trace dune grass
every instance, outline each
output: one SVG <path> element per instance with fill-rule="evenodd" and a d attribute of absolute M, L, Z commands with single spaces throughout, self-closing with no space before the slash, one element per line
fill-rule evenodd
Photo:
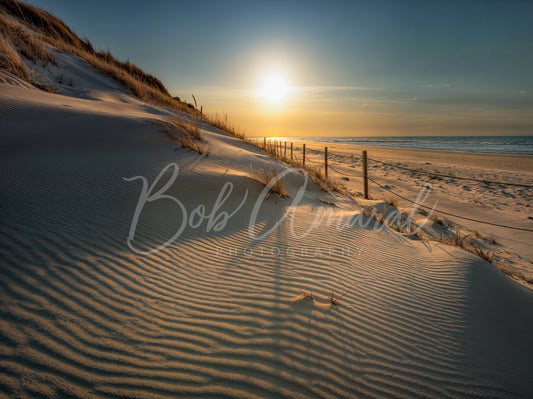
<path fill-rule="evenodd" d="M 283 198 L 288 198 L 289 196 L 288 192 L 285 188 L 285 177 L 277 178 L 281 171 L 278 167 L 273 164 L 269 164 L 267 167 L 257 170 L 251 168 L 250 175 L 253 179 L 263 184 L 265 187 L 271 184 L 269 191 L 269 193 L 274 193 L 278 195 Z M 277 179 L 274 181 L 272 180 Z"/>
<path fill-rule="evenodd" d="M 266 143 L 259 143 L 256 141 L 249 141 L 254 145 L 262 149 L 273 158 L 281 161 L 289 165 L 300 169 L 304 169 L 308 174 L 309 177 L 325 192 L 331 192 L 335 191 L 348 194 L 342 182 L 325 176 L 324 170 L 318 166 L 304 165 L 303 162 L 295 157 L 291 159 L 289 156 L 285 156 L 285 151 L 280 151 L 279 147 L 277 147 L 275 143 L 271 141 L 267 141 Z"/>
<path fill-rule="evenodd" d="M 30 80 L 28 72 L 23 62 L 15 48 L 9 39 L 8 39 L 0 32 L 0 67 L 5 69 L 15 75 L 20 77 L 28 82 Z"/>
<path fill-rule="evenodd" d="M 44 43 L 44 41 L 39 38 L 37 34 L 32 31 L 27 27 L 15 21 L 14 18 L 8 16 L 3 13 L 0 13 L 0 33 L 12 43 L 14 50 L 22 56 L 34 63 L 40 61 L 55 63 L 55 58 Z"/>
<path fill-rule="evenodd" d="M 362 211 L 367 215 L 395 230 L 399 232 L 407 234 L 422 241 L 430 241 L 452 246 L 459 247 L 479 257 L 496 266 L 496 257 L 494 251 L 488 250 L 484 248 L 478 243 L 473 238 L 480 237 L 493 244 L 497 243 L 494 239 L 486 238 L 483 235 L 476 231 L 471 234 L 463 234 L 458 231 L 452 231 L 448 230 L 447 233 L 441 233 L 439 237 L 423 231 L 419 226 L 404 222 L 410 219 L 408 215 L 400 211 L 398 207 L 399 204 L 397 200 L 390 198 L 384 201 L 392 206 L 402 217 L 396 224 L 394 218 L 392 223 L 388 223 L 387 213 L 386 209 L 383 213 L 376 212 L 375 208 L 371 211 L 366 208 Z M 430 215 L 425 211 L 421 211 L 422 214 L 435 223 L 444 227 L 452 226 L 441 217 L 435 214 Z"/>
<path fill-rule="evenodd" d="M 391 197 L 386 200 L 386 201 L 388 204 L 397 209 L 399 208 L 399 203 L 395 198 Z"/>
<path fill-rule="evenodd" d="M 209 155 L 209 151 L 208 144 L 203 139 L 203 137 L 199 129 L 191 121 L 184 118 L 177 114 L 176 117 L 167 119 L 166 121 L 161 121 L 157 120 L 153 122 L 160 126 L 166 135 L 173 140 L 178 142 L 182 148 L 185 148 L 205 156 Z"/>
<path fill-rule="evenodd" d="M 203 136 L 199 127 L 198 119 L 192 119 L 187 117 L 181 116 L 178 112 L 175 122 L 180 129 L 184 131 L 189 135 L 190 135 L 192 139 L 197 140 L 203 140 Z"/>
<path fill-rule="evenodd" d="M 430 220 L 437 224 L 441 226 L 445 226 L 447 225 L 443 217 L 435 213 L 433 213 L 433 214 L 429 216 L 429 220 Z"/>
<path fill-rule="evenodd" d="M 35 63 L 39 61 L 55 63 L 55 59 L 44 43 L 36 38 L 22 27 L 17 25 L 1 14 L 0 15 L 0 67 L 21 78 L 36 87 L 47 92 L 56 93 L 56 88 L 52 86 L 42 83 L 36 80 L 33 71 L 29 71 L 22 58 L 23 57 Z"/>
<path fill-rule="evenodd" d="M 215 113 L 215 117 L 205 117 L 207 123 L 228 133 L 239 139 L 246 140 L 245 132 L 228 121 L 228 117 L 225 113 L 222 117 Z"/>
<path fill-rule="evenodd" d="M 35 83 L 24 66 L 21 57 L 35 63 L 39 60 L 54 63 L 54 57 L 48 46 L 77 55 L 91 66 L 109 75 L 125 88 L 130 93 L 144 102 L 173 109 L 195 115 L 200 114 L 194 107 L 171 96 L 161 81 L 155 77 L 146 73 L 130 62 L 117 60 L 109 51 L 96 51 L 89 40 L 80 38 L 60 19 L 48 12 L 26 3 L 15 0 L 0 0 L 0 32 L 7 41 L 2 40 L 1 47 L 9 52 L 2 51 L 1 66 L 30 83 Z M 18 53 L 18 59 L 14 53 Z"/>
<path fill-rule="evenodd" d="M 458 232 L 453 232 L 449 235 L 440 239 L 439 242 L 449 245 L 456 246 L 460 247 L 476 255 L 490 263 L 495 265 L 495 256 L 494 251 L 486 250 L 472 240 L 475 235 L 465 235 Z"/>

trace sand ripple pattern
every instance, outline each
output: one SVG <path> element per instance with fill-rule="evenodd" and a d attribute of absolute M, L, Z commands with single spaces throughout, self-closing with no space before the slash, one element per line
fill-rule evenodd
<path fill-rule="evenodd" d="M 166 397 L 259 398 L 401 398 L 518 397 L 526 392 L 522 381 L 531 376 L 531 368 L 516 382 L 497 364 L 476 360 L 484 358 L 472 347 L 469 316 L 471 301 L 468 272 L 479 261 L 456 249 L 428 247 L 389 231 L 376 232 L 358 227 L 339 231 L 328 225 L 310 233 L 305 240 L 293 240 L 288 221 L 263 241 L 255 241 L 249 237 L 246 224 L 233 222 L 221 233 L 207 233 L 192 229 L 167 249 L 149 256 L 138 256 L 128 249 L 125 241 L 138 190 L 120 179 L 135 174 L 135 163 L 114 156 L 94 164 L 92 157 L 75 157 L 80 168 L 75 174 L 48 160 L 30 167 L 14 159 L 3 161 L 0 243 L 0 392 L 17 397 L 119 397 L 152 398 Z M 160 225 L 139 235 L 148 244 L 164 240 L 172 226 Z M 141 162 L 154 177 L 168 159 Z M 325 297 L 332 290 L 336 293 L 348 292 L 340 305 L 331 306 Z M 298 297 L 301 289 L 316 293 L 315 303 Z M 294 220 L 305 220 L 314 210 L 303 207 Z M 306 223 L 296 223 L 295 232 L 303 235 Z M 170 204 L 161 214 L 174 212 Z M 40 166 L 46 167 L 46 180 Z"/>

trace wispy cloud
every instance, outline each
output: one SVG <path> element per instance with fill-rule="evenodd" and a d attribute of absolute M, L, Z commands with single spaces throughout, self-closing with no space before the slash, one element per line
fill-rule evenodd
<path fill-rule="evenodd" d="M 478 109 L 493 110 L 497 109 L 504 110 L 530 110 L 533 105 L 533 98 L 525 95 L 517 95 L 516 92 L 496 95 L 480 94 L 469 94 L 419 98 L 418 103 L 426 105 L 454 107 L 458 109 L 468 109 L 473 110 Z"/>
<path fill-rule="evenodd" d="M 418 101 L 418 99 L 416 98 L 364 98 L 366 99 L 362 99 L 368 104 L 370 103 L 381 104 L 405 104 L 412 103 Z"/>
<path fill-rule="evenodd" d="M 425 87 L 432 88 L 448 88 L 452 87 L 452 84 L 450 83 L 442 83 L 438 84 L 430 84 Z"/>
<path fill-rule="evenodd" d="M 237 96 L 250 95 L 255 93 L 260 89 L 256 88 L 231 88 L 219 86 L 213 86 L 209 87 L 204 87 L 200 89 L 184 88 L 170 90 L 173 92 L 185 93 L 189 92 L 203 94 L 218 94 L 223 93 L 224 95 Z M 359 91 L 382 90 L 379 88 L 371 87 L 349 86 L 290 86 L 289 88 L 291 92 L 305 92 L 316 93 L 339 92 Z"/>
<path fill-rule="evenodd" d="M 372 102 L 374 95 L 383 89 L 373 87 L 353 86 L 290 86 L 288 89 L 288 96 L 287 105 L 294 101 L 294 104 L 322 103 L 334 103 L 342 99 L 343 102 L 352 101 L 367 101 Z M 192 93 L 200 103 L 210 102 L 226 103 L 230 102 L 234 103 L 247 102 L 251 99 L 257 99 L 261 97 L 261 88 L 233 88 L 217 86 L 199 88 L 183 88 L 171 90 L 172 93 L 185 100 L 192 99 Z M 385 102 L 388 100 L 382 96 L 378 96 L 376 100 Z M 392 98 L 390 102 L 395 102 Z"/>
<path fill-rule="evenodd" d="M 291 88 L 296 91 L 309 92 L 324 92 L 347 91 L 358 91 L 377 90 L 381 89 L 373 87 L 351 86 L 295 86 Z"/>

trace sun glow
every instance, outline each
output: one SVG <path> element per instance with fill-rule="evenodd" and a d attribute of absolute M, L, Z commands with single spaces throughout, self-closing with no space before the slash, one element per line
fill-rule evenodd
<path fill-rule="evenodd" d="M 277 74 L 273 74 L 268 76 L 264 79 L 262 88 L 260 92 L 262 98 L 266 101 L 272 104 L 279 104 L 283 102 L 287 96 L 289 89 L 287 83 L 285 79 L 282 75 Z"/>

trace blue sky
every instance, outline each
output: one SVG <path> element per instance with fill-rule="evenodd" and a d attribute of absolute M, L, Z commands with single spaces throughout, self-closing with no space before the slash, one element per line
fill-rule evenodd
<path fill-rule="evenodd" d="M 200 2 L 152 1 L 104 1 L 78 2 L 58 0 L 31 0 L 30 3 L 50 11 L 64 20 L 78 35 L 88 37 L 97 49 L 108 49 L 120 59 L 128 59 L 161 79 L 172 93 L 188 100 L 194 93 L 209 112 L 226 112 L 251 135 L 339 135 L 512 134 L 533 134 L 533 23 L 533 2 L 529 1 L 329 1 L 205 1 Z M 273 72 L 283 75 L 291 90 L 281 104 L 270 104 L 258 99 L 256 92 L 265 76 Z"/>

